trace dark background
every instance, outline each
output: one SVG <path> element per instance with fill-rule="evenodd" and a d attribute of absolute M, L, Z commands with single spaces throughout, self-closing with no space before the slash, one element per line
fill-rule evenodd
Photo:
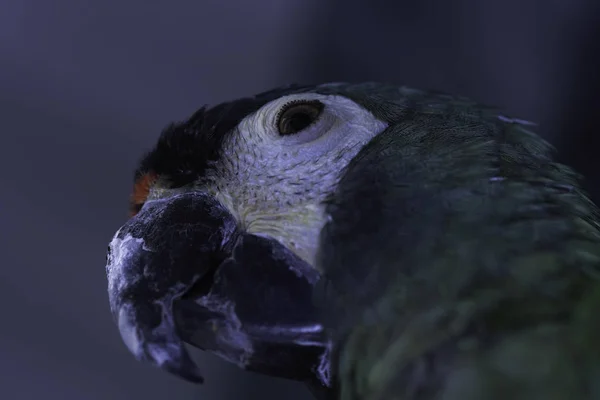
<path fill-rule="evenodd" d="M 0 249 L 2 255 L 0 273 L 0 398 L 10 400 L 47 398 L 78 399 L 307 399 L 309 395 L 302 385 L 242 372 L 210 355 L 198 355 L 206 377 L 206 385 L 196 387 L 134 360 L 123 344 L 109 314 L 104 271 L 105 251 L 112 234 L 125 220 L 134 164 L 168 122 L 184 118 L 204 103 L 212 104 L 292 82 L 379 80 L 461 94 L 506 109 L 509 114 L 541 123 L 539 132 L 558 147 L 562 158 L 588 176 L 588 187 L 597 198 L 600 192 L 598 163 L 600 103 L 600 2 L 596 0 L 518 0 L 358 1 L 280 0 L 228 1 L 4 0 L 0 2 Z"/>

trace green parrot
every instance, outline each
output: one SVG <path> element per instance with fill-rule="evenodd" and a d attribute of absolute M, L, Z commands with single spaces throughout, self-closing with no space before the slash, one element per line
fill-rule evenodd
<path fill-rule="evenodd" d="M 598 209 L 581 190 L 576 172 L 552 160 L 552 147 L 532 131 L 533 125 L 462 97 L 379 83 L 330 83 L 313 86 L 288 86 L 197 111 L 189 120 L 167 126 L 152 149 L 143 157 L 135 174 L 130 219 L 118 230 L 110 244 L 106 267 L 111 310 L 125 344 L 137 359 L 154 364 L 193 382 L 203 380 L 184 343 L 212 352 L 246 369 L 306 382 L 318 398 L 348 400 L 600 400 L 600 231 Z"/>

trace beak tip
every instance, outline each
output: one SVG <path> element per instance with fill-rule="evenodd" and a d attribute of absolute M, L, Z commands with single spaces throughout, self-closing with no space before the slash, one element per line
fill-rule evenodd
<path fill-rule="evenodd" d="M 165 363 L 160 367 L 166 371 L 192 383 L 199 384 L 204 383 L 204 379 L 195 363 L 189 358 L 188 361 L 178 362 L 169 361 Z"/>
<path fill-rule="evenodd" d="M 152 344 L 147 344 L 146 349 L 145 356 L 150 359 L 152 364 L 178 377 L 193 383 L 203 383 L 204 379 L 201 374 L 198 367 L 190 356 L 182 342 L 177 342 L 166 345 Z"/>
<path fill-rule="evenodd" d="M 182 342 L 176 334 L 173 327 L 162 325 L 163 329 L 149 330 L 144 325 L 140 325 L 134 308 L 128 304 L 124 304 L 120 308 L 117 315 L 119 328 L 123 342 L 137 360 L 149 363 L 165 370 L 185 380 L 195 383 L 203 383 L 203 379 L 196 364 L 192 359 Z"/>

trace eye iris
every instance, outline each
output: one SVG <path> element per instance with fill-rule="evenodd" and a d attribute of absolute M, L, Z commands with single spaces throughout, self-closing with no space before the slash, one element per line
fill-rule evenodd
<path fill-rule="evenodd" d="M 323 103 L 316 101 L 312 102 L 305 102 L 291 105 L 284 109 L 279 118 L 278 125 L 279 135 L 289 135 L 297 133 L 305 129 L 317 120 L 323 109 Z"/>

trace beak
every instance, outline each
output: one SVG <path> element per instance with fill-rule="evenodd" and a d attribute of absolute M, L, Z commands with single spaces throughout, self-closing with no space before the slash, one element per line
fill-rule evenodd
<path fill-rule="evenodd" d="M 182 295 L 213 268 L 225 259 L 227 252 L 227 245 L 236 233 L 236 225 L 231 215 L 210 196 L 199 193 L 189 193 L 165 199 L 147 202 L 138 214 L 117 231 L 109 246 L 106 269 L 108 281 L 108 291 L 111 310 L 125 344 L 138 360 L 149 362 L 191 381 L 202 382 L 202 377 L 176 332 L 172 309 L 173 301 Z"/>
<path fill-rule="evenodd" d="M 151 363 L 192 382 L 203 382 L 202 378 L 183 342 L 218 355 L 243 368 L 273 376 L 306 381 L 325 387 L 329 386 L 329 342 L 317 317 L 318 312 L 312 301 L 313 289 L 320 276 L 311 266 L 273 239 L 251 235 L 240 231 L 233 216 L 217 201 L 207 194 L 194 192 L 147 202 L 139 213 L 118 230 L 110 244 L 107 259 L 108 292 L 111 310 L 124 342 L 138 360 Z"/>

